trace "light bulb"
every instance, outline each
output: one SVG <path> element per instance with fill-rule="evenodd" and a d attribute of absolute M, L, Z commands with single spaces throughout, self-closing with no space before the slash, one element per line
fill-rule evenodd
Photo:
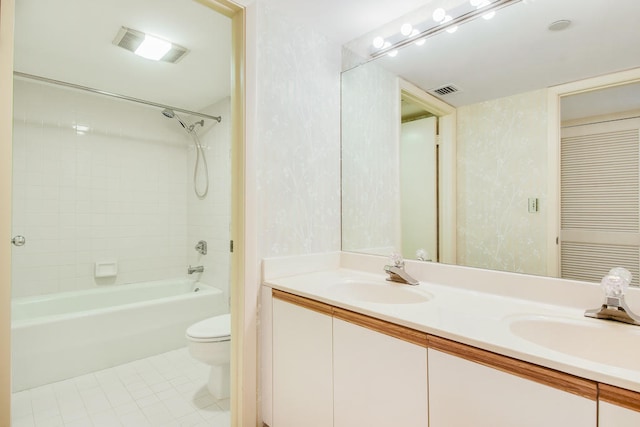
<path fill-rule="evenodd" d="M 398 50 L 396 49 L 391 51 L 388 54 L 388 56 L 392 57 L 396 57 L 398 53 Z"/>
<path fill-rule="evenodd" d="M 435 21 L 439 23 L 446 17 L 446 11 L 442 8 L 437 8 L 433 13 L 432 17 L 434 21 Z"/>
<path fill-rule="evenodd" d="M 421 46 L 425 44 L 426 40 L 427 39 L 423 38 L 418 40 L 415 42 L 416 45 Z M 411 37 L 415 37 L 419 35 L 419 31 L 417 29 L 413 29 L 412 34 L 411 32 Z"/>
<path fill-rule="evenodd" d="M 401 26 L 401 34 L 405 36 L 410 36 L 412 32 L 413 28 L 411 24 L 410 23 L 406 23 Z"/>
<path fill-rule="evenodd" d="M 385 40 L 381 37 L 379 36 L 374 38 L 373 43 L 374 48 L 379 49 L 383 47 L 385 43 Z"/>
<path fill-rule="evenodd" d="M 447 24 L 449 22 L 453 20 L 452 16 L 448 15 L 447 14 L 443 20 L 442 19 L 441 25 Z M 458 28 L 457 26 L 454 26 L 447 29 L 445 30 L 449 33 L 453 33 L 456 32 Z"/>
<path fill-rule="evenodd" d="M 474 7 L 478 7 L 482 2 L 484 0 L 470 0 L 470 5 Z"/>
<path fill-rule="evenodd" d="M 489 20 L 493 18 L 494 17 L 496 13 L 495 11 L 491 11 L 481 16 L 486 20 Z M 481 0 L 477 6 L 477 9 L 480 9 L 489 5 L 490 5 L 490 2 L 487 0 Z"/>

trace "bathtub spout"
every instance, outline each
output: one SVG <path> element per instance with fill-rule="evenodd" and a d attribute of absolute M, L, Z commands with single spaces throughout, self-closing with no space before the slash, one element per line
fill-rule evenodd
<path fill-rule="evenodd" d="M 198 273 L 202 273 L 204 270 L 204 266 L 197 266 L 193 267 L 189 265 L 188 270 L 188 274 Z"/>

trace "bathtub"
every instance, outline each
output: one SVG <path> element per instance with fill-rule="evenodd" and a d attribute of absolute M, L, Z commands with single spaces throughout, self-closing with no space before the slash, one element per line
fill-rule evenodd
<path fill-rule="evenodd" d="M 185 346 L 185 331 L 186 327 L 199 320 L 229 311 L 223 292 L 218 289 L 191 280 L 177 279 L 131 284 L 33 297 L 12 299 L 12 357 L 13 391 L 19 391 L 85 374 Z"/>

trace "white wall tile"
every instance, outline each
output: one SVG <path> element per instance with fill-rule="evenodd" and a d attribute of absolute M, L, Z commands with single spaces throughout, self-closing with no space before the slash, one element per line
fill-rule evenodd
<path fill-rule="evenodd" d="M 14 250 L 13 297 L 51 293 L 75 289 L 88 289 L 104 283 L 117 284 L 185 276 L 193 238 L 188 235 L 189 213 L 195 206 L 188 203 L 192 170 L 189 148 L 192 139 L 175 122 L 163 119 L 157 109 L 16 79 L 15 125 L 17 134 L 14 143 L 17 166 L 14 170 L 15 193 L 13 207 L 14 231 L 27 237 L 27 245 Z M 216 171 L 215 194 L 207 199 L 207 207 L 197 218 L 198 233 L 210 240 L 228 239 L 228 227 L 214 228 L 214 214 L 218 209 L 227 223 L 230 219 L 230 167 L 228 158 L 211 158 L 211 170 Z M 204 142 L 228 154 L 230 149 L 229 99 L 212 109 L 220 109 L 226 120 L 218 127 L 210 127 L 203 135 Z M 120 263 L 117 280 L 99 282 L 93 278 L 94 262 L 114 258 Z M 75 122 L 92 125 L 93 129 L 85 135 L 76 134 L 72 126 Z M 229 263 L 227 254 L 223 258 L 211 256 L 212 264 Z M 228 274 L 220 279 L 219 287 L 228 288 Z"/>

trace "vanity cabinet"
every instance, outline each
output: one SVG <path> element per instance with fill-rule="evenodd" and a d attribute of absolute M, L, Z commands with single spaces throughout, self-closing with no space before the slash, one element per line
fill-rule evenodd
<path fill-rule="evenodd" d="M 399 426 L 408 427 L 428 427 L 427 362 L 426 335 L 412 330 L 336 308 L 334 312 L 333 327 L 334 375 L 334 427 L 352 427 L 356 426 L 379 427 Z"/>
<path fill-rule="evenodd" d="M 351 427 L 356 426 L 379 427 L 395 426 L 410 427 L 571 427 L 640 427 L 640 393 L 606 385 L 439 337 L 274 289 L 271 304 L 272 381 L 269 417 L 270 427 Z"/>
<path fill-rule="evenodd" d="M 328 426 L 343 427 L 363 426 L 372 427 L 402 426 L 407 427 L 428 427 L 427 364 L 426 334 L 366 316 L 274 290 L 272 306 L 272 324 L 273 396 L 272 427 Z"/>
<path fill-rule="evenodd" d="M 430 427 L 539 427 L 568 426 L 585 427 L 597 425 L 597 384 L 593 382 L 450 341 L 430 336 L 428 353 L 429 375 L 429 395 Z"/>
<path fill-rule="evenodd" d="M 599 389 L 599 409 L 598 413 L 599 419 L 598 427 L 635 427 L 640 426 L 640 393 L 630 391 L 607 385 L 600 384 Z"/>
<path fill-rule="evenodd" d="M 333 403 L 332 326 L 331 307 L 311 302 L 305 307 L 283 300 L 282 298 L 273 298 L 272 324 L 272 344 L 273 393 L 272 400 L 273 410 L 272 417 L 273 427 L 331 427 L 333 423 Z"/>

